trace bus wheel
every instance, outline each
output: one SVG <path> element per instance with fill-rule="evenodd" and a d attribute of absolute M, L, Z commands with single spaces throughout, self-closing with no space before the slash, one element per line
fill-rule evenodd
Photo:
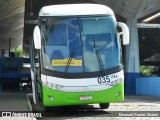
<path fill-rule="evenodd" d="M 107 103 L 100 103 L 99 105 L 101 109 L 105 109 L 109 108 L 109 105 L 111 104 Z"/>

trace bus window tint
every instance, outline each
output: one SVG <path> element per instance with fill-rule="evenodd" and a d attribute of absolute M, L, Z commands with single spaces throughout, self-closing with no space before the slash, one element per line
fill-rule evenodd
<path fill-rule="evenodd" d="M 104 67 L 104 69 L 107 69 L 118 66 L 121 64 L 120 61 L 120 54 L 119 49 L 116 48 L 121 46 L 117 46 L 118 44 L 116 43 L 120 40 L 117 40 L 117 37 L 114 37 L 117 35 L 116 28 L 116 24 L 115 20 L 113 16 L 108 16 L 106 17 L 97 17 L 85 18 L 81 18 L 81 24 L 82 28 L 81 29 L 83 45 L 84 45 L 83 49 L 84 61 L 84 67 L 86 72 L 100 71 L 99 65 L 96 54 L 95 55 L 94 40 L 96 44 L 96 45 L 102 59 Z"/>
<path fill-rule="evenodd" d="M 101 57 L 103 64 L 105 70 L 108 69 L 122 65 L 121 64 L 120 56 L 121 56 L 120 50 L 119 37 L 117 37 L 116 25 L 117 25 L 114 17 L 112 16 L 104 16 L 102 17 L 92 17 L 70 18 L 53 18 L 42 20 L 41 27 L 44 42 L 43 43 L 43 65 L 45 69 L 47 69 L 60 72 L 65 72 L 65 70 L 70 58 L 72 58 L 71 63 L 68 68 L 67 72 L 70 73 L 94 72 L 100 71 L 100 63 L 98 59 L 95 50 L 94 43 L 95 41 L 96 47 Z M 76 51 L 75 52 L 72 56 L 72 51 Z"/>
<path fill-rule="evenodd" d="M 48 32 L 44 33 L 46 32 L 43 32 L 47 38 L 45 41 L 45 48 L 44 46 L 45 52 L 44 52 L 46 55 L 48 60 L 43 60 L 44 64 L 45 62 L 49 63 L 44 66 L 47 69 L 63 72 L 64 72 L 69 58 L 73 49 L 75 49 L 76 53 L 72 58 L 74 59 L 72 63 L 75 62 L 75 64 L 69 66 L 68 72 L 82 72 L 82 65 L 80 66 L 81 65 L 76 66 L 76 62 L 78 61 L 82 61 L 82 55 L 81 48 L 80 35 L 79 28 L 78 19 L 74 18 L 64 18 L 60 19 L 48 19 L 47 29 L 46 30 L 43 26 L 41 27 L 45 29 L 43 30 Z"/>

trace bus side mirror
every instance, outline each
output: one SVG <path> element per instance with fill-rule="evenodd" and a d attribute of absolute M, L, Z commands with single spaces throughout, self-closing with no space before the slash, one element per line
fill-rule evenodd
<path fill-rule="evenodd" d="M 129 44 L 129 30 L 127 25 L 121 22 L 118 22 L 118 26 L 121 27 L 123 35 L 123 45 L 125 45 Z"/>
<path fill-rule="evenodd" d="M 34 29 L 33 35 L 34 41 L 35 50 L 36 49 L 41 49 L 41 36 L 40 29 L 37 25 Z"/>

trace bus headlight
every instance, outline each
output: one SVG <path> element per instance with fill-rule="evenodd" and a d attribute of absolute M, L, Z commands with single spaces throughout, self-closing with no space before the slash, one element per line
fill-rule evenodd
<path fill-rule="evenodd" d="M 63 88 L 64 86 L 56 84 L 55 87 L 57 89 Z"/>
<path fill-rule="evenodd" d="M 122 79 L 120 77 L 119 79 L 112 81 L 111 80 L 111 85 L 114 86 L 119 84 L 122 83 Z"/>
<path fill-rule="evenodd" d="M 57 84 L 46 82 L 44 82 L 43 85 L 50 88 L 55 89 L 59 89 L 64 87 L 64 86 Z"/>
<path fill-rule="evenodd" d="M 43 85 L 48 87 L 49 85 L 49 83 L 47 82 L 43 82 Z"/>

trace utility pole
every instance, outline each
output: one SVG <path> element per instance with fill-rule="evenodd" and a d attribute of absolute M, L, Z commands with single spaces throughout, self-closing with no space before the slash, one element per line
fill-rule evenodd
<path fill-rule="evenodd" d="M 11 38 L 9 36 L 9 57 L 11 57 L 10 49 L 11 45 Z"/>

